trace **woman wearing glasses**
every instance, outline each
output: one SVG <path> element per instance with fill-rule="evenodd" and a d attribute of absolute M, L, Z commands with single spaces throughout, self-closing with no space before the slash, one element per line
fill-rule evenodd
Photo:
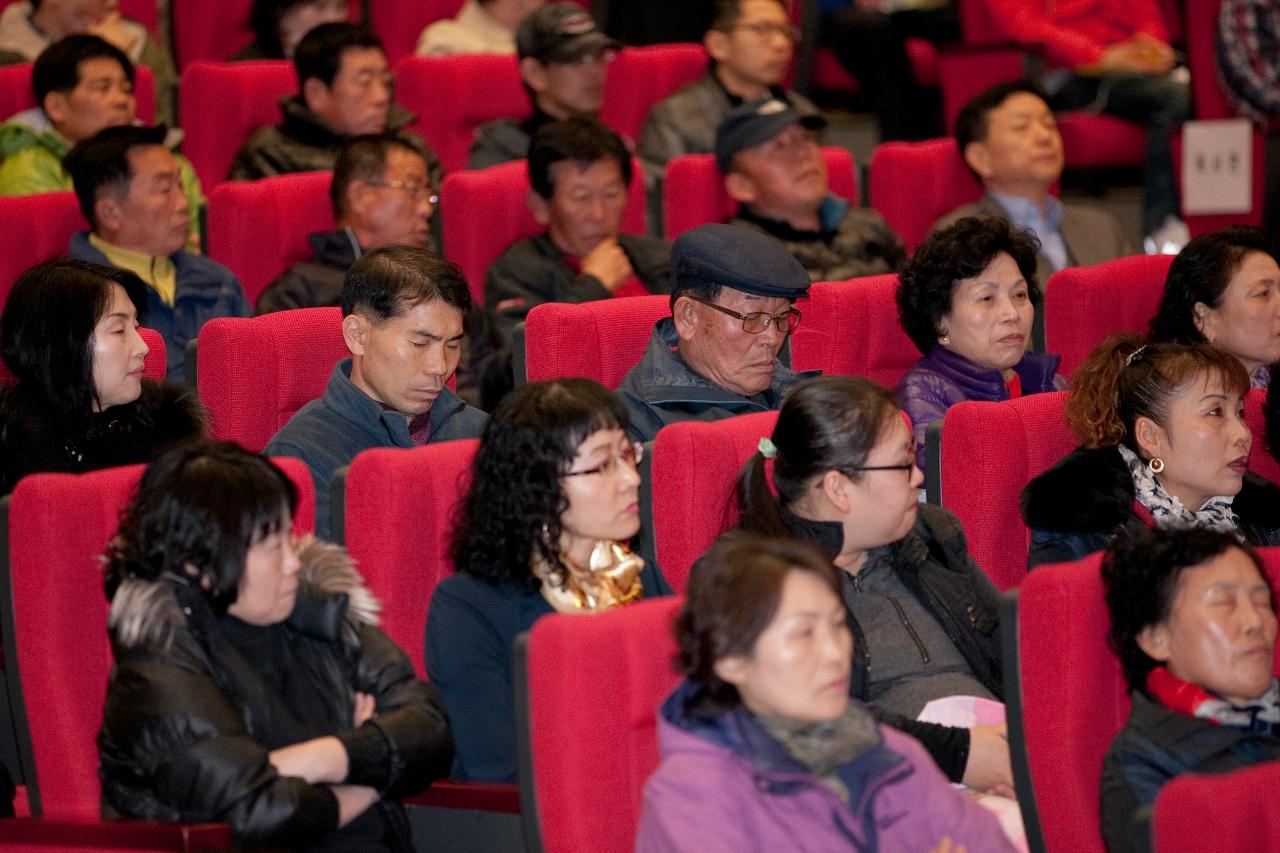
<path fill-rule="evenodd" d="M 897 395 L 914 426 L 917 444 L 917 464 L 924 468 L 924 437 L 926 425 L 942 419 L 950 405 L 969 400 L 998 401 L 1066 387 L 1057 373 L 1059 356 L 1028 352 L 1036 304 L 1041 300 L 1035 276 L 1039 244 L 1031 234 L 1015 227 L 1003 219 L 970 217 L 934 234 L 918 250 L 901 274 L 897 298 L 901 326 L 924 356 L 898 382 Z"/>
<path fill-rule="evenodd" d="M 970 557 L 958 520 L 943 508 L 917 502 L 923 476 L 916 465 L 912 435 L 891 393 L 866 379 L 832 376 L 804 382 L 788 397 L 771 436 L 748 462 L 739 483 L 740 529 L 768 536 L 796 538 L 817 545 L 842 571 L 841 585 L 856 649 L 849 691 L 885 721 L 917 737 L 949 778 L 980 790 L 1011 794 L 1011 771 L 1004 725 L 955 728 L 914 721 L 928 702 L 952 695 L 1002 701 L 1001 664 L 998 636 L 997 590 Z M 778 497 L 770 491 L 765 460 L 773 460 L 772 482 Z"/>
<path fill-rule="evenodd" d="M 486 425 L 473 464 L 471 485 L 461 505 L 451 553 L 456 573 L 438 586 L 430 604 L 425 655 L 430 680 L 440 688 L 456 735 L 454 778 L 512 782 L 516 780 L 515 728 L 512 691 L 512 642 L 547 613 L 593 613 L 670 591 L 656 570 L 628 550 L 627 542 L 639 532 L 639 447 L 626 436 L 626 411 L 605 388 L 588 379 L 566 379 L 520 386 L 503 400 Z"/>

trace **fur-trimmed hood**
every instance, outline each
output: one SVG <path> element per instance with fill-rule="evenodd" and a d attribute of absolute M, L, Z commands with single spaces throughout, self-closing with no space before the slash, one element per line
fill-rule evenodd
<path fill-rule="evenodd" d="M 378 625 L 381 604 L 366 586 L 350 555 L 340 546 L 320 540 L 309 534 L 300 539 L 297 552 L 300 563 L 298 600 L 287 622 L 306 633 L 339 639 L 351 645 L 357 642 L 359 625 Z M 121 649 L 148 647 L 168 648 L 180 630 L 186 627 L 191 610 L 179 600 L 192 590 L 185 579 L 175 574 L 168 574 L 157 580 L 127 579 L 120 584 L 111 602 L 108 625 L 114 642 Z"/>

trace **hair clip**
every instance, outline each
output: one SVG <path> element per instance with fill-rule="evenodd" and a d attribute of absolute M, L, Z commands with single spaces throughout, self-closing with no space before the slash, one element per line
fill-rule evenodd
<path fill-rule="evenodd" d="M 1132 365 L 1135 361 L 1139 359 L 1147 346 L 1145 343 L 1127 356 L 1125 362 L 1126 366 Z"/>
<path fill-rule="evenodd" d="M 767 437 L 763 437 L 759 440 L 757 448 L 760 454 L 766 459 L 775 459 L 777 454 L 777 449 L 773 442 Z"/>

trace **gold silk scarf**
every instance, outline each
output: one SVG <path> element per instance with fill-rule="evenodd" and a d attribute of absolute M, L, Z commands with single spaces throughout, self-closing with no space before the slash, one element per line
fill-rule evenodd
<path fill-rule="evenodd" d="M 593 549 L 586 568 L 579 567 L 562 554 L 561 558 L 567 571 L 553 567 L 536 552 L 531 561 L 531 571 L 542 581 L 541 590 L 545 599 L 559 613 L 600 612 L 630 603 L 641 598 L 643 590 L 639 575 L 644 566 L 644 560 L 620 543 L 611 541 L 599 541 Z M 558 584 L 555 578 L 563 578 Z"/>

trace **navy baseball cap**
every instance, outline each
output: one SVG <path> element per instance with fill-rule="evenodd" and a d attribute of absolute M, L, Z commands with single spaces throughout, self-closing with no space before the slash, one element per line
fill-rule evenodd
<path fill-rule="evenodd" d="M 797 123 L 808 129 L 817 130 L 825 127 L 828 122 L 819 114 L 801 114 L 787 102 L 777 98 L 765 98 L 740 105 L 728 113 L 717 129 L 714 149 L 718 168 L 723 174 L 728 172 L 734 155 L 738 152 L 767 142 L 792 125 Z"/>
<path fill-rule="evenodd" d="M 684 233 L 674 241 L 670 259 L 673 283 L 673 294 L 702 285 L 717 285 L 760 296 L 796 299 L 806 296 L 810 286 L 809 276 L 801 264 L 779 241 L 757 230 L 745 227 L 714 223 L 704 225 Z"/>
<path fill-rule="evenodd" d="M 599 30 L 590 14 L 577 4 L 566 2 L 556 2 L 545 5 L 528 15 L 521 21 L 516 34 L 517 54 L 520 59 L 532 58 L 544 63 L 568 63 L 604 49 L 620 49 L 622 44 Z"/>

